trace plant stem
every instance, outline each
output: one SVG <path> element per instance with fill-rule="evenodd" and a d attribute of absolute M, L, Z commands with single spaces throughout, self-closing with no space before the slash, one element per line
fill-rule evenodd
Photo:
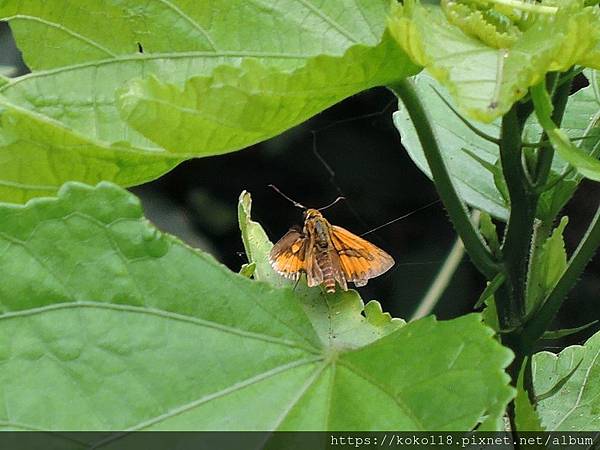
<path fill-rule="evenodd" d="M 436 139 L 427 114 L 410 80 L 403 80 L 389 87 L 396 96 L 401 99 L 408 113 L 415 128 L 430 169 L 436 188 L 454 226 L 464 245 L 466 250 L 477 269 L 490 281 L 501 270 L 499 265 L 494 259 L 479 233 L 474 226 L 464 205 L 460 199 L 452 182 Z"/>
<path fill-rule="evenodd" d="M 446 289 L 453 275 L 461 262 L 464 255 L 464 245 L 459 237 L 454 243 L 444 262 L 427 292 L 421 301 L 409 321 L 413 321 L 421 318 L 430 314 Z"/>
<path fill-rule="evenodd" d="M 506 282 L 498 291 L 499 295 L 496 301 L 497 310 L 501 329 L 513 329 L 519 326 L 525 314 L 525 296 L 529 251 L 532 236 L 536 205 L 536 196 L 530 191 L 522 161 L 522 151 L 521 142 L 522 124 L 517 115 L 516 105 L 502 119 L 500 151 L 500 157 L 504 176 L 510 196 L 511 211 L 502 248 L 507 277 Z"/>
<path fill-rule="evenodd" d="M 549 327 L 560 308 L 566 296 L 583 272 L 587 264 L 594 254 L 600 245 L 600 204 L 595 215 L 591 222 L 585 235 L 571 258 L 565 271 L 552 291 L 542 306 L 532 319 L 527 323 L 521 336 L 521 342 L 526 343 L 531 346 L 538 340 Z"/>

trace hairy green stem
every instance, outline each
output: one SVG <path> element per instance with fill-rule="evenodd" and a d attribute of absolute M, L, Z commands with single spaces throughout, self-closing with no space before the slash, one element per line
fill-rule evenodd
<path fill-rule="evenodd" d="M 599 204 L 595 215 L 591 222 L 585 235 L 571 258 L 565 271 L 554 288 L 551 292 L 542 306 L 525 326 L 520 340 L 523 345 L 532 346 L 540 338 L 549 327 L 564 301 L 568 293 L 580 277 L 589 261 L 600 246 L 600 204 Z"/>
<path fill-rule="evenodd" d="M 499 289 L 496 304 L 501 329 L 509 330 L 520 326 L 525 314 L 525 296 L 530 244 L 532 236 L 536 205 L 536 199 L 529 187 L 522 161 L 522 148 L 521 144 L 522 122 L 517 115 L 516 105 L 502 118 L 502 124 L 500 150 L 500 157 L 504 176 L 510 196 L 511 211 L 502 248 L 502 252 L 507 276 L 505 284 Z"/>
<path fill-rule="evenodd" d="M 489 280 L 493 279 L 500 269 L 483 240 L 471 221 L 469 215 L 452 182 L 436 139 L 428 116 L 410 80 L 404 80 L 388 87 L 396 96 L 400 98 L 409 115 L 414 126 L 433 177 L 434 182 L 441 199 L 457 232 L 464 244 L 466 250 L 477 269 Z"/>

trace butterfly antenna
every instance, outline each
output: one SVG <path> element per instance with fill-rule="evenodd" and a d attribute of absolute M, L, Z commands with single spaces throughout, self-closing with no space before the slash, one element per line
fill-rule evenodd
<path fill-rule="evenodd" d="M 374 232 L 380 229 L 412 215 L 416 213 L 432 206 L 438 203 L 440 203 L 441 200 L 438 199 L 415 210 L 394 219 L 379 226 L 364 233 L 360 235 L 361 237 Z"/>
<path fill-rule="evenodd" d="M 338 203 L 339 201 L 346 200 L 346 198 L 342 196 L 338 196 L 334 201 L 327 205 L 323 207 L 317 209 L 318 211 L 322 211 L 331 207 Z"/>
<path fill-rule="evenodd" d="M 278 189 L 275 185 L 269 183 L 268 187 L 270 187 L 284 198 L 290 202 L 296 207 L 306 210 L 307 208 L 303 205 L 298 202 L 295 201 L 286 195 Z"/>

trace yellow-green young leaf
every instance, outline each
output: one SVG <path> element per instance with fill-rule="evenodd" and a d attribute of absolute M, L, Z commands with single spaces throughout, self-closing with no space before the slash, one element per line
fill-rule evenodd
<path fill-rule="evenodd" d="M 412 58 L 414 62 L 426 68 L 449 91 L 461 110 L 477 120 L 491 122 L 509 110 L 513 103 L 525 95 L 529 87 L 539 83 L 548 71 L 563 71 L 577 64 L 595 67 L 595 61 L 590 61 L 589 53 L 594 50 L 600 41 L 600 11 L 596 6 L 584 7 L 580 0 L 566 0 L 561 2 L 554 14 L 537 14 L 533 23 L 522 34 L 510 48 L 498 49 L 466 33 L 459 27 L 450 23 L 439 6 L 423 5 L 417 0 L 406 0 L 403 5 L 394 5 L 389 22 L 390 30 L 400 45 Z"/>
<path fill-rule="evenodd" d="M 279 287 L 289 285 L 288 280 L 278 275 L 272 268 L 270 264 L 268 254 L 273 245 L 269 239 L 261 225 L 251 219 L 251 209 L 252 201 L 250 193 L 243 191 L 240 195 L 238 203 L 238 220 L 245 252 L 249 264 L 254 264 L 254 270 L 253 277 L 258 280 L 268 282 L 273 285 Z"/>
<path fill-rule="evenodd" d="M 443 0 L 441 3 L 443 9 L 449 22 L 457 26 L 464 32 L 469 35 L 476 37 L 490 46 L 498 49 L 511 47 L 518 39 L 522 33 L 517 24 L 513 23 L 511 19 L 495 9 L 493 4 L 487 5 L 468 2 L 466 3 L 461 3 L 454 0 Z"/>
<path fill-rule="evenodd" d="M 527 290 L 527 296 L 528 310 L 533 310 L 544 300 L 557 283 L 567 266 L 567 256 L 563 236 L 564 230 L 569 221 L 566 216 L 561 219 L 560 223 L 551 234 L 534 254 L 531 262 Z"/>
<path fill-rule="evenodd" d="M 174 238 L 160 233 L 144 219 L 136 197 L 108 182 L 92 187 L 73 182 L 62 187 L 57 198 L 38 198 L 23 206 L 0 204 L 0 270 L 3 275 L 0 294 L 1 422 L 3 429 L 100 430 L 472 430 L 485 416 L 499 418 L 513 395 L 505 369 L 513 355 L 500 345 L 477 314 L 439 323 L 432 317 L 389 330 L 384 337 L 337 345 L 330 330 L 328 340 L 322 339 L 322 323 L 341 336 L 347 323 L 337 318 L 361 313 L 347 312 L 337 297 L 320 298 L 331 305 L 333 314 L 309 318 L 304 300 L 289 287 L 279 288 L 235 274 L 207 255 L 190 248 Z M 369 305 L 364 311 L 371 326 L 382 327 L 383 314 Z"/>
<path fill-rule="evenodd" d="M 500 244 L 497 231 L 496 226 L 492 220 L 491 216 L 485 212 L 481 212 L 479 220 L 479 225 L 480 231 L 482 235 L 485 239 L 492 253 L 497 254 L 500 250 Z"/>
<path fill-rule="evenodd" d="M 126 187 L 156 178 L 187 158 L 234 151 L 289 128 L 325 107 L 359 91 L 413 73 L 416 69 L 385 31 L 385 19 L 389 5 L 387 0 L 334 0 L 326 2 L 283 0 L 276 3 L 214 0 L 192 1 L 91 0 L 75 4 L 69 0 L 53 0 L 51 8 L 45 2 L 0 1 L 0 18 L 9 21 L 21 51 L 33 73 L 0 85 L 0 159 L 4 164 L 0 180 L 0 200 L 18 202 L 55 192 L 64 181 L 73 180 L 92 183 L 108 179 Z M 142 107 L 124 113 L 135 127 L 123 120 L 120 109 L 122 88 L 128 86 L 128 108 L 143 100 L 134 96 L 144 84 L 134 84 L 133 80 L 155 80 L 163 88 L 194 95 L 201 105 L 199 112 L 205 114 L 194 130 L 176 122 L 186 114 L 177 101 L 166 112 L 159 109 L 144 111 L 149 121 L 160 120 L 161 137 L 138 122 Z M 225 75 L 242 76 L 246 82 L 238 98 L 224 87 L 210 94 L 188 90 L 215 88 Z M 279 80 L 280 86 L 295 93 L 272 102 L 272 93 L 258 79 L 267 73 Z M 287 114 L 278 119 L 278 110 L 263 111 L 264 107 L 273 108 L 286 107 Z M 327 91 L 314 102 L 310 96 L 325 87 Z M 310 73 L 294 78 L 302 67 L 310 67 Z M 247 116 L 268 119 L 261 123 L 252 122 Z M 212 103 L 207 105 L 197 99 L 210 97 Z M 242 103 L 245 98 L 255 103 Z"/>
<path fill-rule="evenodd" d="M 561 389 L 552 396 L 538 402 L 537 410 L 546 431 L 597 431 L 600 425 L 600 382 L 600 332 L 596 332 L 583 346 L 569 346 L 557 355 L 549 352 L 541 352 L 534 355 L 533 360 L 533 379 L 535 392 L 539 395 L 549 391 L 579 365 Z"/>

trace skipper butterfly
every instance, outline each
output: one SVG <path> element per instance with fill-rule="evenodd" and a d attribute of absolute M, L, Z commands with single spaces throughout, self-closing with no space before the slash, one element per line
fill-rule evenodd
<path fill-rule="evenodd" d="M 297 206 L 305 209 L 303 228 L 296 227 L 289 230 L 273 247 L 269 256 L 270 263 L 276 272 L 289 279 L 298 280 L 302 273 L 306 274 L 308 287 L 323 285 L 327 293 L 335 293 L 337 283 L 345 292 L 348 288 L 346 283 L 351 282 L 358 287 L 366 285 L 369 279 L 379 276 L 389 270 L 394 264 L 393 258 L 384 251 L 373 244 L 341 227 L 330 224 L 317 209 L 308 209 L 290 199 L 273 186 L 270 186 Z"/>

